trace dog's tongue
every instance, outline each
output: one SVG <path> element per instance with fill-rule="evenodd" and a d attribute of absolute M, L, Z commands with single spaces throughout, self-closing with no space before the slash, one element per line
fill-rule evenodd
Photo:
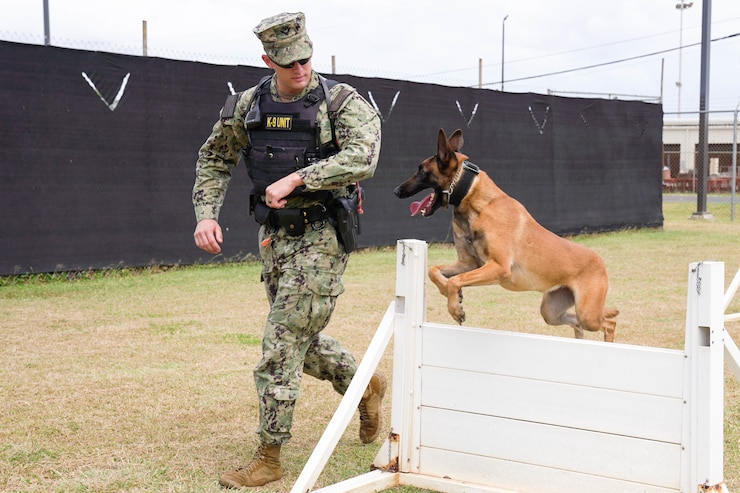
<path fill-rule="evenodd" d="M 433 198 L 434 194 L 430 194 L 420 201 L 416 201 L 410 204 L 410 210 L 411 216 L 415 216 L 418 212 L 422 211 L 428 207 L 431 202 Z"/>

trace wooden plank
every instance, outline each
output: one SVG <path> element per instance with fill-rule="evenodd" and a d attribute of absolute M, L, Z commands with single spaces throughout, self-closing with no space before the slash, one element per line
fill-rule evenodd
<path fill-rule="evenodd" d="M 493 458 L 456 453 L 424 448 L 422 452 L 422 475 L 399 475 L 399 484 L 407 484 L 430 490 L 448 493 L 483 493 L 490 492 L 543 493 L 571 493 L 575 492 L 604 493 L 678 493 L 680 489 L 647 484 L 633 481 L 629 478 L 620 479 L 577 473 L 570 471 L 522 463 L 498 460 Z M 475 487 L 481 485 L 480 489 Z"/>
<path fill-rule="evenodd" d="M 681 443 L 684 402 L 680 399 L 550 382 L 435 367 L 422 367 L 422 406 L 426 406 L 594 431 L 675 443 Z"/>
<path fill-rule="evenodd" d="M 458 460 L 466 470 L 467 457 L 477 456 L 608 478 L 627 478 L 634 482 L 669 488 L 680 487 L 681 445 L 632 438 L 515 420 L 423 407 L 421 411 L 422 432 L 421 451 L 423 468 L 419 473 L 430 473 L 435 470 L 441 475 L 459 479 L 474 480 L 466 476 L 460 477 L 447 472 Z M 436 462 L 427 463 L 425 455 L 427 449 L 439 449 L 442 457 L 445 451 L 464 453 L 465 458 L 453 456 L 443 462 L 446 466 L 441 468 Z"/>
<path fill-rule="evenodd" d="M 740 268 L 736 273 L 726 291 L 723 298 L 723 307 L 722 311 L 725 312 L 732 301 L 737 291 L 740 286 Z M 724 319 L 727 320 L 727 318 Z"/>
<path fill-rule="evenodd" d="M 290 493 L 304 493 L 310 490 L 323 469 L 354 414 L 371 377 L 384 353 L 393 333 L 394 309 L 395 304 L 391 302 L 359 365 L 354 376 L 337 409 L 292 488 Z"/>
<path fill-rule="evenodd" d="M 725 336 L 724 341 L 725 361 L 728 367 L 738 381 L 740 382 L 740 351 L 729 333 L 725 332 Z"/>
<path fill-rule="evenodd" d="M 428 475 L 414 474 L 399 474 L 399 485 L 406 486 L 410 486 L 427 491 L 431 490 L 443 493 L 520 493 L 507 489 L 505 490 L 489 485 L 456 480 Z"/>
<path fill-rule="evenodd" d="M 392 488 L 398 485 L 398 473 L 389 473 L 378 470 L 375 470 L 370 472 L 348 479 L 320 489 L 312 490 L 312 493 L 371 493 Z"/>
<path fill-rule="evenodd" d="M 459 327 L 425 323 L 422 327 L 424 332 L 422 365 L 436 366 L 565 383 L 679 398 L 683 397 L 683 369 L 685 361 L 684 353 L 680 351 L 595 341 L 516 333 L 487 329 Z"/>

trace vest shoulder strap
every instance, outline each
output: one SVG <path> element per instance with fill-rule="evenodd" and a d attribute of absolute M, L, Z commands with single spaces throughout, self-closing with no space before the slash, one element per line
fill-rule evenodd
<path fill-rule="evenodd" d="M 335 119 L 338 111 L 341 106 L 347 98 L 354 91 L 345 86 L 341 87 L 336 97 L 332 98 L 330 94 L 330 90 L 341 82 L 331 79 L 327 79 L 320 75 L 319 76 L 320 80 L 324 89 L 328 112 L 331 119 Z"/>
<path fill-rule="evenodd" d="M 333 144 L 338 150 L 338 142 L 336 137 L 335 122 L 339 109 L 346 99 L 352 94 L 353 90 L 348 89 L 346 86 L 341 87 L 339 92 L 333 99 L 330 94 L 330 90 L 339 83 L 338 81 L 325 78 L 319 74 L 319 78 L 324 91 L 327 107 L 327 111 L 330 123 Z"/>
<path fill-rule="evenodd" d="M 235 94 L 229 95 L 226 100 L 222 109 L 221 116 L 222 119 L 232 118 L 234 116 L 238 102 L 241 98 L 244 92 L 244 90 Z M 251 97 L 247 108 L 251 107 L 259 92 L 264 89 L 265 84 L 273 77 L 269 75 L 262 78 L 256 87 Z"/>
<path fill-rule="evenodd" d="M 272 79 L 272 75 L 267 75 L 262 78 L 255 88 L 254 92 L 252 94 L 247 107 L 246 107 L 248 112 L 252 107 L 254 102 L 261 96 L 263 92 L 268 92 L 269 88 L 270 80 Z"/>
<path fill-rule="evenodd" d="M 332 99 L 331 103 L 328 107 L 328 111 L 331 118 L 336 118 L 337 113 L 339 109 L 344 102 L 354 91 L 345 86 L 339 89 L 339 93 Z"/>

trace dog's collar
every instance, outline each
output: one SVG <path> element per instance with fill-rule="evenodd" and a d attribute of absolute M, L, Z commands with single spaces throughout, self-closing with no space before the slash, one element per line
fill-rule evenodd
<path fill-rule="evenodd" d="M 444 192 L 448 198 L 447 202 L 454 206 L 458 206 L 467 193 L 474 179 L 478 174 L 480 170 L 478 166 L 468 161 L 464 161 L 458 172 L 452 181 L 448 189 Z"/>

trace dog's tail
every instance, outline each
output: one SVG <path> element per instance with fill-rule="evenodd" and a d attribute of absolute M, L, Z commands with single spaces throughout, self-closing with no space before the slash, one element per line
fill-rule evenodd
<path fill-rule="evenodd" d="M 604 313 L 604 318 L 607 319 L 613 319 L 617 317 L 619 313 L 619 310 L 615 309 L 607 309 Z"/>

